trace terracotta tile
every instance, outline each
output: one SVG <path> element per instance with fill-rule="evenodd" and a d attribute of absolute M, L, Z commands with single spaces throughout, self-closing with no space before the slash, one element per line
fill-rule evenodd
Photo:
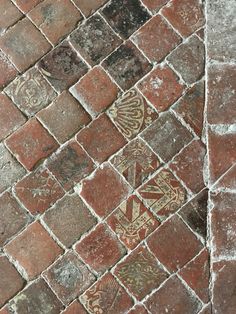
<path fill-rule="evenodd" d="M 27 274 L 29 279 L 33 279 L 37 276 L 53 262 L 63 251 L 50 236 L 47 232 L 41 225 L 39 222 L 34 222 L 29 226 L 19 235 L 13 240 L 5 246 L 6 252 L 24 268 Z"/>
<path fill-rule="evenodd" d="M 155 213 L 159 220 L 164 220 L 170 215 L 177 211 L 185 202 L 186 197 L 186 193 L 184 189 L 180 183 L 173 175 L 169 170 L 163 169 L 156 176 L 146 183 L 141 187 L 137 190 L 143 199 L 145 204 L 151 208 L 154 213 Z"/>
<path fill-rule="evenodd" d="M 154 13 L 158 11 L 162 6 L 166 4 L 169 0 L 142 0 L 142 1 L 147 8 Z"/>
<path fill-rule="evenodd" d="M 64 42 L 58 46 L 53 50 L 48 53 L 38 64 L 38 66 L 41 71 L 46 78 L 59 93 L 71 86 L 87 72 L 87 66 L 80 58 L 77 54 L 70 46 L 67 42 Z"/>
<path fill-rule="evenodd" d="M 167 281 L 163 286 L 150 297 L 149 297 L 145 303 L 147 307 L 151 314 L 160 314 L 168 312 L 175 314 L 186 313 L 197 314 L 201 308 L 201 304 L 189 291 L 180 281 L 175 275 Z"/>
<path fill-rule="evenodd" d="M 0 286 L 0 306 L 4 305 L 4 303 L 10 299 L 23 288 L 24 284 L 24 280 L 23 279 L 18 272 L 5 256 L 0 256 L 0 275 L 1 279 Z"/>
<path fill-rule="evenodd" d="M 124 149 L 111 159 L 111 162 L 118 171 L 118 172 L 124 176 L 131 186 L 135 188 L 141 185 L 150 175 L 156 171 L 160 164 L 157 157 L 145 143 L 142 139 L 135 139 L 129 143 Z"/>
<path fill-rule="evenodd" d="M 114 103 L 107 111 L 107 113 L 117 127 L 124 136 L 130 140 L 152 123 L 153 121 L 157 119 L 158 115 L 152 107 L 148 105 L 146 101 L 136 89 L 132 89 L 127 92 Z"/>
<path fill-rule="evenodd" d="M 56 98 L 51 105 L 44 109 L 39 112 L 37 116 L 40 120 L 61 144 L 70 139 L 77 132 L 91 121 L 90 117 L 80 104 L 69 92 L 65 91 Z"/>
<path fill-rule="evenodd" d="M 150 16 L 145 8 L 141 4 L 139 0 L 127 1 L 129 0 L 112 0 L 102 11 L 102 13 L 105 17 L 109 23 L 123 38 L 127 38 L 148 20 Z"/>
<path fill-rule="evenodd" d="M 67 304 L 76 298 L 80 295 L 95 281 L 95 277 L 74 253 L 69 252 L 60 259 L 55 262 L 45 273 L 44 271 L 44 276 L 47 280 L 50 286 L 57 295 L 62 302 Z"/>
<path fill-rule="evenodd" d="M 133 303 L 131 298 L 124 289 L 124 288 L 120 286 L 114 277 L 109 273 L 108 273 L 100 279 L 94 286 L 87 290 L 85 294 L 80 298 L 82 302 L 91 314 L 101 313 L 106 314 L 118 314 L 125 313 L 132 307 Z"/>
<path fill-rule="evenodd" d="M 174 115 L 169 112 L 162 114 L 162 116 L 158 119 L 147 129 L 142 133 L 141 137 L 149 144 L 156 154 L 162 158 L 166 162 L 170 160 L 185 146 L 193 139 L 193 135 L 180 123 Z"/>
<path fill-rule="evenodd" d="M 148 75 L 144 80 L 139 83 L 138 87 L 143 94 L 153 105 L 159 112 L 167 110 L 170 106 L 178 100 L 183 93 L 184 87 L 179 81 L 179 79 L 175 73 L 166 65 L 163 67 L 159 66 Z"/>
<path fill-rule="evenodd" d="M 229 189 L 236 190 L 236 164 L 234 164 L 226 173 L 217 183 L 214 187 L 214 189 L 222 188 L 225 189 Z"/>
<path fill-rule="evenodd" d="M 151 70 L 151 66 L 148 61 L 134 45 L 134 44 L 129 41 L 122 45 L 107 58 L 102 64 L 107 71 L 114 79 L 123 90 L 129 89 L 139 80 L 147 73 Z"/>
<path fill-rule="evenodd" d="M 123 42 L 119 38 L 107 24 L 100 15 L 96 14 L 91 17 L 74 32 L 70 37 L 70 41 L 72 45 L 83 57 L 90 65 L 94 65 L 99 63 L 101 61 L 107 56 L 118 46 Z"/>
<path fill-rule="evenodd" d="M 184 0 L 180 1 L 176 0 L 171 0 L 170 5 L 163 8 L 162 13 L 170 22 L 181 34 L 182 36 L 187 37 L 203 25 L 205 21 L 203 13 L 203 8 L 198 0 Z"/>
<path fill-rule="evenodd" d="M 26 120 L 24 116 L 22 114 L 11 101 L 4 93 L 0 94 L 0 123 L 1 127 L 0 132 L 0 140 L 4 139 L 6 137 L 12 133 L 23 124 Z"/>
<path fill-rule="evenodd" d="M 205 187 L 203 175 L 204 161 L 206 154 L 206 148 L 204 144 L 199 140 L 194 140 L 180 152 L 180 154 L 175 157 L 172 161 L 169 166 L 175 173 L 186 185 L 192 192 L 197 193 Z"/>
<path fill-rule="evenodd" d="M 23 126 L 10 136 L 6 141 L 6 143 L 9 148 L 16 156 L 19 161 L 24 165 L 26 169 L 31 170 L 43 159 L 47 157 L 54 151 L 58 148 L 58 144 L 54 139 L 42 126 L 35 118 L 30 120 Z"/>
<path fill-rule="evenodd" d="M 101 67 L 95 67 L 87 73 L 83 78 L 70 89 L 70 91 L 76 99 L 78 99 L 85 109 L 94 117 L 101 113 L 107 108 L 116 100 L 119 90 L 115 83 L 112 82 L 112 81 L 106 73 Z"/>
<path fill-rule="evenodd" d="M 186 83 L 191 84 L 195 82 L 200 79 L 204 75 L 205 61 L 205 54 L 204 43 L 195 35 L 189 39 L 174 50 L 167 59 L 173 66 L 178 73 L 180 74 Z"/>
<path fill-rule="evenodd" d="M 33 22 L 42 32 L 52 44 L 55 44 L 72 31 L 76 26 L 78 22 L 82 20 L 82 16 L 78 10 L 77 11 L 75 7 L 70 0 L 57 0 L 56 2 L 52 0 L 45 0 L 37 5 L 34 9 L 29 12 L 28 16 Z M 70 17 L 68 20 L 68 16 Z"/>
<path fill-rule="evenodd" d="M 17 78 L 4 90 L 21 111 L 23 111 L 26 116 L 32 116 L 40 110 L 47 106 L 56 96 L 55 92 L 42 75 L 36 68 L 32 68 L 26 72 L 21 76 Z"/>
<path fill-rule="evenodd" d="M 149 21 L 137 32 L 133 38 L 134 41 L 150 60 L 154 62 L 159 62 L 165 58 L 181 41 L 181 38 L 169 25 L 160 15 L 157 15 Z"/>
<path fill-rule="evenodd" d="M 145 306 L 140 305 L 136 305 L 138 306 L 135 306 L 135 308 L 129 311 L 128 314 L 148 314 L 148 313 L 144 307 Z"/>
<path fill-rule="evenodd" d="M 23 204 L 30 212 L 30 213 L 34 215 L 41 214 L 55 203 L 59 199 L 63 197 L 64 193 L 63 189 L 59 184 L 49 172 L 48 170 L 39 169 L 35 172 L 31 173 L 18 182 L 15 186 L 15 192 L 18 198 Z"/>
<path fill-rule="evenodd" d="M 61 242 L 66 246 L 69 247 L 77 241 L 80 237 L 91 229 L 96 223 L 96 218 L 92 216 L 89 210 L 86 206 L 82 201 L 78 195 L 67 195 L 62 199 L 49 211 L 45 213 L 44 217 L 44 221 Z"/>
<path fill-rule="evenodd" d="M 26 13 L 32 9 L 41 2 L 44 0 L 13 0 L 14 3 L 25 13 Z"/>
<path fill-rule="evenodd" d="M 75 5 L 79 7 L 79 8 L 86 17 L 90 16 L 92 14 L 96 11 L 108 1 L 109 0 L 89 0 L 91 1 L 83 0 L 74 0 Z"/>
<path fill-rule="evenodd" d="M 126 246 L 128 248 L 132 250 L 144 239 L 153 231 L 154 231 L 159 224 L 158 222 L 150 212 L 136 196 L 134 194 L 125 201 L 108 217 L 107 222 L 111 228 L 115 231 L 119 238 Z"/>
<path fill-rule="evenodd" d="M 2 14 L 0 22 L 0 33 L 3 32 L 10 26 L 17 22 L 22 16 L 22 14 L 13 3 L 9 0 L 2 0 L 0 3 L 0 12 L 2 12 Z"/>
<path fill-rule="evenodd" d="M 8 192 L 6 192 L 0 196 L 0 210 L 1 214 L 0 229 L 0 246 L 2 247 L 6 242 L 7 241 L 16 234 L 23 229 L 27 223 L 29 219 L 26 214 L 26 213 L 17 202 L 13 196 Z"/>
<path fill-rule="evenodd" d="M 0 90 L 16 77 L 17 73 L 18 73 L 16 69 L 3 52 L 0 49 L 0 69 L 1 73 L 0 80 Z"/>
<path fill-rule="evenodd" d="M 150 249 L 153 253 L 158 259 L 170 272 L 174 272 L 180 269 L 187 263 L 195 256 L 199 253 L 202 248 L 200 241 L 199 241 L 182 221 L 181 219 L 176 216 L 174 216 L 160 226 L 149 238 L 147 242 Z"/>
<path fill-rule="evenodd" d="M 126 251 L 117 238 L 109 229 L 105 224 L 99 224 L 93 231 L 79 242 L 76 246 L 76 250 L 85 263 L 98 273 L 102 273 L 109 269 L 115 264 L 124 256 Z"/>
<path fill-rule="evenodd" d="M 64 188 L 64 189 L 69 190 L 77 183 L 92 172 L 94 168 L 94 164 L 87 154 L 83 150 L 80 146 L 76 141 L 71 141 L 65 145 L 58 153 L 54 155 L 48 160 L 47 165 L 49 169 L 57 179 Z"/>
<path fill-rule="evenodd" d="M 86 312 L 84 307 L 76 300 L 70 304 L 63 312 L 60 313 L 62 314 L 84 314 L 88 313 Z"/>
<path fill-rule="evenodd" d="M 115 268 L 115 272 L 114 273 L 124 285 L 138 300 L 142 299 L 154 289 L 155 289 L 161 285 L 163 281 L 165 281 L 168 276 L 166 272 L 158 265 L 156 259 L 150 254 L 146 248 L 142 247 L 137 249 Z"/>
<path fill-rule="evenodd" d="M 127 143 L 123 136 L 116 128 L 112 122 L 107 116 L 106 114 L 101 114 L 97 119 L 93 120 L 90 125 L 84 128 L 77 134 L 76 139 L 93 159 L 94 160 L 100 163 L 106 160 L 117 151 Z"/>
<path fill-rule="evenodd" d="M 46 53 L 47 53 L 50 48 L 50 44 L 46 40 L 37 28 L 26 18 L 24 18 L 7 31 L 0 39 L 0 47 L 9 57 L 9 58 L 19 71 L 23 71 L 33 64 Z"/>
<path fill-rule="evenodd" d="M 198 313 L 200 314 L 212 314 L 211 304 L 208 304 L 207 306 L 202 309 L 203 310 Z"/>
<path fill-rule="evenodd" d="M 92 176 L 87 178 L 83 181 L 80 194 L 99 216 L 103 217 L 107 215 L 119 205 L 127 196 L 130 190 L 128 186 L 118 173 L 108 164 L 106 162 L 102 167 L 98 168 Z M 106 192 L 109 190 L 109 193 Z"/>

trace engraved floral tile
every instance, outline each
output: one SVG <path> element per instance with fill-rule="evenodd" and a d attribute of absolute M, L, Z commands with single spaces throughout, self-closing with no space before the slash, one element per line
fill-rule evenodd
<path fill-rule="evenodd" d="M 136 89 L 132 89 L 126 93 L 111 106 L 107 112 L 107 113 L 113 121 L 117 127 L 123 134 L 129 140 L 133 138 L 152 123 L 156 118 L 157 120 L 158 115 L 152 107 L 148 105 L 146 101 Z"/>

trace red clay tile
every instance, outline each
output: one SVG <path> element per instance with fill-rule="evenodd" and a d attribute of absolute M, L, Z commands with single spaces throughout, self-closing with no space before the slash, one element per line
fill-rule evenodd
<path fill-rule="evenodd" d="M 76 246 L 76 250 L 85 263 L 98 273 L 102 273 L 113 266 L 115 264 L 124 256 L 126 251 L 117 238 L 109 229 L 105 224 L 99 224 L 93 231 L 79 242 Z"/>
<path fill-rule="evenodd" d="M 84 234 L 90 230 L 96 223 L 96 218 L 92 216 L 89 210 L 82 201 L 78 195 L 67 195 L 62 199 L 49 211 L 44 215 L 44 221 L 61 242 L 66 246 L 69 247 L 74 243 Z"/>
<path fill-rule="evenodd" d="M 208 304 L 207 306 L 202 309 L 203 310 L 198 313 L 200 314 L 212 314 L 211 304 Z"/>
<path fill-rule="evenodd" d="M 135 308 L 129 311 L 128 314 L 148 314 L 148 313 L 144 307 L 145 306 L 140 305 L 136 305 L 138 306 L 135 306 Z"/>
<path fill-rule="evenodd" d="M 200 79 L 204 75 L 205 61 L 205 54 L 204 43 L 195 35 L 189 39 L 174 50 L 167 59 L 173 66 L 178 73 L 180 74 L 186 83 L 191 84 L 195 82 Z"/>
<path fill-rule="evenodd" d="M 165 281 L 168 276 L 166 272 L 158 265 L 156 260 L 152 254 L 144 247 L 140 247 L 133 252 L 121 263 L 116 267 L 114 273 L 124 285 L 138 300 L 142 299 L 154 289 L 155 289 L 161 285 L 163 281 Z"/>
<path fill-rule="evenodd" d="M 111 214 L 107 220 L 107 222 L 111 228 L 115 231 L 119 238 L 126 246 L 128 248 L 132 250 L 144 239 L 153 231 L 154 231 L 159 224 L 158 222 L 150 212 L 134 194 L 125 201 Z"/>
<path fill-rule="evenodd" d="M 116 100 L 119 89 L 111 80 L 104 70 L 100 67 L 95 67 L 87 73 L 78 83 L 69 90 L 73 95 L 83 106 L 92 116 L 96 116 L 102 112 L 112 104 Z"/>
<path fill-rule="evenodd" d="M 157 157 L 145 143 L 144 141 L 138 138 L 130 142 L 124 149 L 111 159 L 111 162 L 118 171 L 118 172 L 124 176 L 131 186 L 135 188 L 141 185 L 150 175 L 156 171 L 160 164 Z"/>
<path fill-rule="evenodd" d="M 179 274 L 195 292 L 204 303 L 208 303 L 209 301 L 209 293 L 210 271 L 209 254 L 207 250 L 208 249 L 204 249 L 195 259 L 191 261 L 184 267 L 182 269 L 179 273 Z"/>
<path fill-rule="evenodd" d="M 173 175 L 169 170 L 163 169 L 153 178 L 142 186 L 138 191 L 143 199 L 145 204 L 151 208 L 154 213 L 155 213 L 159 220 L 163 220 L 176 211 L 184 204 L 186 197 L 186 193 L 184 189 L 180 183 Z"/>
<path fill-rule="evenodd" d="M 145 303 L 147 307 L 151 314 L 159 314 L 168 313 L 175 314 L 186 313 L 197 314 L 201 308 L 201 304 L 189 291 L 181 282 L 175 275 L 167 281 L 163 286 L 150 297 L 149 297 Z"/>
<path fill-rule="evenodd" d="M 34 9 L 29 12 L 28 16 L 33 22 L 42 32 L 52 44 L 55 44 L 72 31 L 76 26 L 79 21 L 82 20 L 82 16 L 78 10 L 77 11 L 75 7 L 70 0 L 57 0 L 56 2 L 53 0 L 45 0 L 37 5 Z"/>
<path fill-rule="evenodd" d="M 104 164 L 100 169 L 99 167 L 92 176 L 88 178 L 83 181 L 81 190 L 80 194 L 99 216 L 103 217 L 107 215 L 121 203 L 127 196 L 130 190 L 128 186 L 119 174 L 108 164 Z M 93 193 L 90 192 L 93 191 Z"/>
<path fill-rule="evenodd" d="M 107 116 L 106 114 L 102 114 L 88 126 L 84 128 L 77 134 L 76 138 L 77 140 L 94 160 L 101 163 L 109 158 L 113 154 L 126 144 L 126 141 L 123 136 L 116 128 L 112 122 Z"/>
<path fill-rule="evenodd" d="M 174 216 L 160 226 L 149 238 L 147 242 L 150 249 L 158 259 L 170 272 L 174 272 L 180 269 L 195 256 L 197 255 L 202 248 L 202 246 L 200 242 L 182 221 L 178 216 Z"/>
<path fill-rule="evenodd" d="M 2 13 L 0 23 L 0 33 L 3 32 L 10 26 L 17 22 L 22 16 L 22 14 L 13 3 L 9 0 L 2 0 L 0 3 L 0 12 Z"/>
<path fill-rule="evenodd" d="M 24 165 L 26 169 L 31 170 L 43 159 L 47 157 L 54 151 L 58 148 L 58 143 L 54 139 L 42 126 L 34 117 L 9 137 L 6 141 L 6 143 L 9 148 L 16 156 L 19 161 Z"/>
<path fill-rule="evenodd" d="M 205 185 L 204 183 L 203 174 L 204 160 L 206 153 L 206 149 L 204 144 L 200 140 L 196 140 L 192 142 L 181 151 L 180 154 L 175 157 L 170 163 L 170 167 L 175 173 L 186 185 L 192 192 L 196 193 L 203 189 Z"/>
<path fill-rule="evenodd" d="M 75 141 L 70 141 L 67 145 L 62 148 L 58 153 L 54 155 L 48 160 L 47 165 L 49 169 L 64 188 L 64 189 L 69 190 L 77 183 L 92 172 L 94 168 L 94 164 L 87 154 L 83 150 L 79 144 Z"/>
<path fill-rule="evenodd" d="M 149 21 L 137 32 L 133 38 L 134 41 L 138 46 L 144 53 L 152 62 L 159 62 L 167 56 L 181 41 L 181 39 L 169 25 L 160 15 L 157 15 Z"/>
<path fill-rule="evenodd" d="M 13 240 L 5 246 L 6 252 L 24 268 L 27 274 L 29 279 L 33 279 L 37 276 L 53 262 L 63 251 L 50 236 L 47 232 L 41 225 L 39 222 L 34 222 L 29 226 L 19 235 Z"/>
<path fill-rule="evenodd" d="M 181 34 L 182 36 L 187 37 L 203 25 L 205 21 L 203 13 L 203 9 L 199 1 L 200 0 L 172 0 L 169 5 L 162 9 L 162 13 L 170 22 Z"/>
<path fill-rule="evenodd" d="M 0 196 L 0 210 L 1 214 L 0 227 L 0 246 L 2 247 L 5 243 L 7 241 L 13 236 L 23 229 L 27 223 L 29 219 L 26 214 L 21 207 L 17 202 L 13 196 L 8 192 L 6 192 Z"/>
<path fill-rule="evenodd" d="M 70 304 L 63 312 L 60 313 L 62 314 L 85 314 L 87 313 L 84 307 L 76 300 Z"/>
<path fill-rule="evenodd" d="M 154 121 L 157 119 L 158 115 L 152 107 L 148 105 L 146 101 L 136 89 L 132 89 L 127 92 L 114 103 L 107 111 L 107 113 L 117 127 L 124 136 L 130 140 L 147 127 Z"/>
<path fill-rule="evenodd" d="M 15 2 L 18 7 L 25 13 L 26 13 L 32 9 L 41 2 L 44 0 L 13 0 L 13 2 Z"/>
<path fill-rule="evenodd" d="M 169 0 L 142 0 L 142 1 L 146 7 L 154 13 L 158 11 L 162 6 L 166 4 Z"/>
<path fill-rule="evenodd" d="M 31 214 L 35 215 L 40 214 L 47 210 L 51 206 L 59 199 L 63 197 L 64 193 L 63 189 L 55 179 L 49 172 L 46 168 L 46 170 L 38 169 L 37 171 L 29 174 L 29 175 L 18 182 L 15 187 L 15 191 L 16 195 L 25 207 L 29 210 Z"/>
<path fill-rule="evenodd" d="M 7 31 L 0 39 L 0 47 L 9 57 L 9 58 L 19 71 L 23 71 L 27 69 L 31 65 L 34 63 L 46 53 L 47 53 L 50 48 L 50 44 L 46 40 L 37 28 L 26 18 L 24 18 Z"/>
<path fill-rule="evenodd" d="M 217 183 L 214 187 L 216 189 L 220 188 L 227 189 L 231 189 L 236 190 L 236 164 L 234 164 L 226 173 Z"/>
<path fill-rule="evenodd" d="M 86 17 L 90 16 L 92 14 L 108 1 L 109 0 L 89 0 L 91 1 L 85 0 L 73 0 L 73 1 L 79 8 Z"/>
<path fill-rule="evenodd" d="M 191 125 L 190 126 L 195 132 L 199 137 L 201 137 L 203 128 L 204 110 L 205 100 L 205 96 L 204 81 L 201 81 L 192 86 L 173 108 L 173 110 L 183 118 L 187 124 Z"/>
<path fill-rule="evenodd" d="M 40 120 L 61 144 L 70 139 L 73 135 L 90 122 L 92 120 L 88 114 L 83 108 L 69 92 L 65 91 L 56 98 L 51 105 L 44 109 L 39 112 L 37 116 Z"/>
<path fill-rule="evenodd" d="M 95 277 L 74 253 L 69 252 L 60 259 L 59 259 L 44 273 L 44 277 L 48 280 L 50 286 L 57 295 L 61 301 L 65 304 L 69 303 L 80 295 L 95 281 Z"/>
<path fill-rule="evenodd" d="M 26 120 L 24 116 L 22 114 L 11 101 L 4 93 L 0 94 L 0 123 L 1 127 L 0 132 L 0 140 L 4 139 L 6 137 L 12 133 L 19 127 L 23 124 L 24 124 Z"/>
<path fill-rule="evenodd" d="M 0 286 L 0 306 L 2 306 L 17 293 L 22 289 L 24 285 L 24 281 L 23 279 L 14 267 L 8 260 L 5 256 L 0 256 L 0 279 L 1 277 Z"/>
<path fill-rule="evenodd" d="M 166 65 L 163 67 L 158 67 L 149 74 L 144 80 L 139 83 L 138 87 L 143 94 L 153 105 L 159 112 L 167 110 L 183 93 L 184 87 L 179 81 L 179 79 L 175 73 Z"/>
<path fill-rule="evenodd" d="M 18 73 L 16 69 L 3 52 L 0 49 L 0 70 L 1 74 L 0 79 L 0 89 L 1 89 L 16 77 L 17 73 Z"/>
<path fill-rule="evenodd" d="M 56 97 L 56 93 L 44 78 L 40 72 L 36 68 L 32 68 L 26 72 L 21 76 L 17 78 L 4 90 L 7 94 L 18 107 L 22 111 L 28 116 L 32 116 L 40 110 L 45 107 Z"/>

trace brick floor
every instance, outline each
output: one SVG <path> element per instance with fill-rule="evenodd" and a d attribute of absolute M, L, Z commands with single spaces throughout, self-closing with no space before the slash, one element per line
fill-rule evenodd
<path fill-rule="evenodd" d="M 236 6 L 233 0 L 18 0 L 0 0 L 0 17 L 0 314 L 7 314 L 226 314 L 234 314 L 236 306 L 236 213 L 236 133 L 235 38 L 234 21 Z"/>

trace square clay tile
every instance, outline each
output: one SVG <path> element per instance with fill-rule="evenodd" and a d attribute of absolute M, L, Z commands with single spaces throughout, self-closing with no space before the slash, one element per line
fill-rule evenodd
<path fill-rule="evenodd" d="M 140 187 L 138 191 L 147 206 L 151 208 L 151 210 L 155 213 L 159 220 L 163 220 L 167 218 L 167 217 L 175 212 L 185 203 L 186 199 L 186 192 L 179 181 L 178 181 L 170 171 L 166 169 L 162 169 L 157 175 L 141 187 Z"/>
<path fill-rule="evenodd" d="M 158 115 L 152 107 L 148 105 L 146 101 L 139 92 L 138 93 L 136 89 L 132 89 L 127 92 L 114 103 L 107 111 L 107 113 L 117 127 L 126 138 L 130 140 L 138 134 L 147 127 L 152 124 L 153 121 L 157 119 Z"/>
<path fill-rule="evenodd" d="M 140 305 L 138 305 L 136 306 L 127 313 L 129 314 L 148 314 L 148 313 L 144 306 Z"/>
<path fill-rule="evenodd" d="M 165 65 L 164 67 L 159 66 L 152 71 L 147 77 L 139 83 L 138 88 L 143 94 L 152 104 L 159 112 L 165 111 L 174 103 L 178 100 L 182 94 L 184 90 L 184 84 L 180 83 L 179 78 L 169 66 Z"/>
<path fill-rule="evenodd" d="M 6 145 L 16 157 L 24 166 L 26 169 L 31 170 L 43 159 L 47 157 L 60 146 L 58 144 L 54 139 L 40 123 L 34 118 L 31 119 L 19 129 L 6 139 Z"/>
<path fill-rule="evenodd" d="M 87 310 L 92 314 L 102 313 L 107 314 L 117 314 L 126 313 L 133 306 L 133 302 L 131 298 L 125 290 L 109 272 L 100 279 L 89 289 L 79 298 Z"/>
<path fill-rule="evenodd" d="M 5 243 L 7 241 L 16 234 L 23 229 L 29 220 L 26 213 L 17 202 L 15 198 L 8 192 L 6 192 L 0 196 L 0 210 L 1 214 L 0 227 L 0 247 L 2 247 Z"/>
<path fill-rule="evenodd" d="M 75 247 L 76 251 L 87 265 L 100 274 L 104 272 L 110 268 L 115 264 L 125 255 L 126 251 L 125 249 L 118 239 L 108 227 L 104 224 L 99 224 L 92 232 L 81 240 Z"/>
<path fill-rule="evenodd" d="M 12 133 L 23 124 L 25 123 L 26 119 L 23 115 L 5 94 L 1 93 L 0 96 L 0 127 L 1 125 L 0 134 L 0 140 L 4 139 L 6 137 Z"/>
<path fill-rule="evenodd" d="M 83 78 L 70 89 L 70 91 L 76 99 L 80 102 L 90 115 L 94 117 L 101 113 L 107 108 L 116 100 L 119 90 L 116 84 L 115 84 L 101 67 L 95 67 L 87 73 Z"/>
<path fill-rule="evenodd" d="M 160 8 L 166 4 L 169 0 L 142 0 L 142 1 L 147 8 L 155 14 Z"/>
<path fill-rule="evenodd" d="M 7 28 L 17 22 L 23 15 L 18 9 L 11 1 L 12 0 L 1 0 L 0 5 L 1 18 L 0 23 L 0 33 L 4 32 Z"/>
<path fill-rule="evenodd" d="M 236 190 L 236 179 L 235 181 L 236 175 L 236 162 L 223 176 L 219 179 L 215 185 L 214 184 L 213 190 L 221 189 L 225 189 L 225 190 L 229 189 Z"/>
<path fill-rule="evenodd" d="M 0 49 L 0 70 L 1 74 L 0 79 L 0 89 L 1 89 L 11 81 L 15 78 L 18 72 L 11 62 L 10 61 L 2 51 Z"/>
<path fill-rule="evenodd" d="M 120 133 L 112 122 L 106 114 L 102 114 L 90 124 L 79 132 L 76 137 L 77 140 L 94 160 L 100 163 L 106 160 L 117 151 L 126 144 L 126 141 L 122 134 Z"/>
<path fill-rule="evenodd" d="M 166 163 L 170 160 L 185 146 L 193 139 L 193 136 L 187 128 L 181 124 L 177 118 L 170 112 L 166 112 L 160 117 L 148 128 L 142 133 L 141 137 L 145 140 L 158 156 L 160 156 Z"/>
<path fill-rule="evenodd" d="M 95 280 L 95 277 L 82 261 L 73 253 L 69 252 L 60 259 L 57 260 L 49 269 L 45 271 L 43 275 L 48 281 L 50 286 L 55 292 L 59 298 L 63 303 L 68 304 L 84 292 L 88 288 L 90 287 Z"/>
<path fill-rule="evenodd" d="M 148 11 L 144 8 L 139 0 L 113 0 L 103 8 L 102 13 L 109 23 L 122 37 L 126 39 L 134 32 L 142 26 L 150 17 Z"/>
<path fill-rule="evenodd" d="M 144 247 L 140 247 L 134 251 L 123 261 L 116 266 L 114 273 L 126 288 L 139 300 L 141 300 L 153 290 L 159 287 L 166 279 L 168 275 L 158 264 L 154 256 Z"/>
<path fill-rule="evenodd" d="M 3 52 L 9 56 L 9 58 L 19 71 L 24 71 L 28 68 L 33 64 L 45 54 L 47 53 L 50 48 L 50 45 L 37 28 L 26 18 L 24 18 L 7 31 L 0 39 L 0 48 Z"/>
<path fill-rule="evenodd" d="M 2 192 L 8 188 L 15 182 L 19 180 L 26 172 L 25 170 L 10 153 L 5 146 L 1 143 L 0 144 L 0 179 L 1 177 L 0 184 L 0 193 Z"/>
<path fill-rule="evenodd" d="M 43 170 L 39 168 L 36 172 L 32 172 L 21 180 L 17 182 L 14 189 L 17 197 L 22 203 L 30 212 L 33 215 L 41 214 L 51 206 L 59 199 L 63 197 L 64 193 L 63 189 L 47 169 Z"/>
<path fill-rule="evenodd" d="M 94 169 L 94 164 L 90 158 L 76 141 L 71 141 L 65 145 L 60 151 L 55 154 L 48 160 L 47 165 L 49 169 L 64 188 L 64 189 L 69 190 L 77 183 L 92 172 Z"/>
<path fill-rule="evenodd" d="M 42 32 L 53 45 L 54 45 L 73 30 L 76 26 L 78 22 L 82 20 L 82 16 L 70 0 L 45 0 L 39 4 L 32 10 L 28 14 L 28 16 L 33 22 Z"/>
<path fill-rule="evenodd" d="M 203 8 L 199 0 L 172 0 L 169 4 L 163 8 L 161 12 L 169 21 L 173 26 L 182 36 L 187 37 L 202 26 L 203 26 L 205 21 L 203 13 Z"/>
<path fill-rule="evenodd" d="M 46 212 L 43 219 L 44 221 L 60 241 L 62 243 L 66 246 L 69 247 L 76 242 L 79 238 L 90 230 L 96 223 L 96 218 L 94 217 L 78 195 L 73 194 L 71 195 L 67 195 L 62 199 L 50 210 Z"/>
<path fill-rule="evenodd" d="M 95 14 L 90 18 L 75 31 L 70 37 L 70 42 L 72 45 L 90 65 L 94 65 L 99 63 L 122 43 L 121 39 L 118 37 L 99 14 Z"/>
<path fill-rule="evenodd" d="M 96 170 L 96 172 L 89 177 L 82 181 L 82 186 L 78 188 L 80 189 L 80 194 L 89 206 L 101 217 L 107 216 L 114 209 L 126 198 L 130 191 L 129 187 L 119 174 L 107 163 L 106 163 Z"/>
<path fill-rule="evenodd" d="M 65 91 L 57 97 L 53 102 L 53 103 L 46 108 L 40 111 L 37 116 L 40 120 L 60 143 L 64 143 L 68 140 L 77 132 L 91 121 L 89 114 L 85 111 L 78 101 L 69 93 L 69 92 Z"/>
<path fill-rule="evenodd" d="M 21 76 L 17 78 L 4 89 L 4 90 L 20 110 L 24 112 L 28 116 L 32 116 L 40 110 L 47 106 L 56 96 L 56 93 L 43 76 L 36 68 L 32 68 L 26 72 Z"/>
<path fill-rule="evenodd" d="M 136 47 L 132 42 L 128 41 L 122 45 L 107 58 L 103 62 L 103 66 L 114 79 L 120 87 L 124 90 L 128 90 L 139 80 L 146 74 L 151 70 L 151 65 L 147 59 L 143 55 Z"/>
<path fill-rule="evenodd" d="M 175 215 L 173 216 L 159 227 L 149 238 L 147 242 L 148 246 L 153 253 L 162 264 L 171 272 L 175 272 L 182 268 L 186 264 L 198 254 L 202 248 L 202 244 L 179 217 Z"/>
<path fill-rule="evenodd" d="M 83 306 L 77 301 L 79 300 L 76 300 L 70 304 L 63 312 L 60 313 L 62 314 L 87 314 L 87 312 Z M 2 314 L 1 311 L 0 314 Z"/>
<path fill-rule="evenodd" d="M 50 265 L 51 265 L 58 256 L 63 253 L 63 251 L 50 236 L 47 231 L 43 228 L 39 222 L 34 222 L 24 230 L 24 231 L 5 246 L 6 252 L 23 267 L 29 279 L 33 279 L 37 276 Z"/>
<path fill-rule="evenodd" d="M 25 13 L 26 13 L 31 10 L 37 5 L 44 0 L 13 0 L 13 1 L 20 9 L 22 11 Z"/>
<path fill-rule="evenodd" d="M 160 15 L 156 15 L 141 28 L 135 35 L 132 39 L 144 53 L 152 62 L 159 62 L 165 58 L 181 41 L 181 38 L 169 25 Z"/>
<path fill-rule="evenodd" d="M 73 1 L 77 7 L 81 10 L 83 14 L 87 17 L 91 15 L 107 2 L 109 1 L 107 0 L 73 0 Z"/>
<path fill-rule="evenodd" d="M 66 89 L 72 85 L 82 77 L 87 71 L 87 66 L 81 59 L 76 52 L 67 42 L 64 42 L 58 46 L 53 50 L 48 53 L 38 64 L 38 67 L 45 77 L 58 92 L 61 92 Z"/>
<path fill-rule="evenodd" d="M 151 174 L 153 174 L 160 165 L 159 161 L 156 155 L 152 151 L 145 143 L 142 139 L 137 138 L 133 140 L 121 151 L 112 158 L 111 162 L 121 175 L 122 174 L 132 187 L 136 188 L 142 184 Z"/>
<path fill-rule="evenodd" d="M 125 201 L 108 217 L 107 222 L 114 231 L 118 236 L 121 241 L 130 249 L 134 248 L 153 231 L 154 231 L 159 224 L 155 217 L 151 213 L 142 203 L 137 196 L 133 195 Z"/>

